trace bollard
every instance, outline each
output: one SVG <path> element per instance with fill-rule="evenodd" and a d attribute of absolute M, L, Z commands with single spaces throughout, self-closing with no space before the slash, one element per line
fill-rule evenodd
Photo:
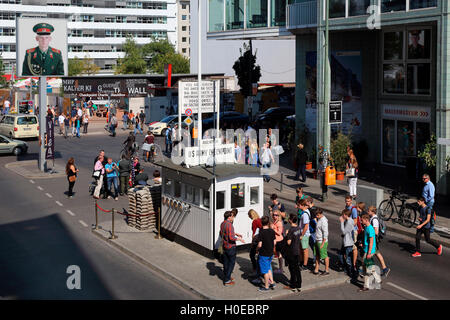
<path fill-rule="evenodd" d="M 115 210 L 113 207 L 112 212 L 112 233 L 110 238 L 108 239 L 115 239 L 119 238 L 114 234 L 114 220 Z"/>
<path fill-rule="evenodd" d="M 98 215 L 97 200 L 95 200 L 95 205 L 94 203 L 95 209 L 95 225 L 94 229 L 97 230 L 98 230 Z"/>
<path fill-rule="evenodd" d="M 280 189 L 280 193 L 282 191 L 283 183 L 283 173 L 281 173 Z"/>
<path fill-rule="evenodd" d="M 161 215 L 161 209 L 159 206 L 158 211 L 158 235 L 155 236 L 155 239 L 162 239 L 160 231 L 160 227 Z"/>

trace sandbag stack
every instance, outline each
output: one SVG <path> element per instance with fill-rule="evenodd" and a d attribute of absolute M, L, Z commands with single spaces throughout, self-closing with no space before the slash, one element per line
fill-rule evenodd
<path fill-rule="evenodd" d="M 158 207 L 160 206 L 161 196 L 161 188 L 155 187 L 138 187 L 129 189 L 128 193 L 129 203 L 129 212 L 132 216 L 127 216 L 127 222 L 129 226 L 134 227 L 139 230 L 146 230 L 153 227 L 156 227 L 156 218 Z"/>

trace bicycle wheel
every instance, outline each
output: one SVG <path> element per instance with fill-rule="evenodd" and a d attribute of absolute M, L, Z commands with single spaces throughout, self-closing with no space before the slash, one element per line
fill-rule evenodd
<path fill-rule="evenodd" d="M 392 216 L 394 212 L 394 207 L 391 201 L 387 199 L 381 202 L 378 208 L 378 214 L 382 220 L 383 219 L 385 221 L 389 220 Z"/>
<path fill-rule="evenodd" d="M 404 209 L 400 211 L 399 216 L 400 220 L 400 224 L 406 227 L 410 228 L 414 225 L 416 218 L 416 212 L 413 208 L 407 207 L 404 208 Z"/>

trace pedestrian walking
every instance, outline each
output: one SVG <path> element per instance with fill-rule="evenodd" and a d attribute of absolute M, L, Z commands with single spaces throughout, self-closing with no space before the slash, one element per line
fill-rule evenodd
<path fill-rule="evenodd" d="M 430 238 L 430 230 L 431 226 L 430 222 L 432 218 L 432 213 L 431 209 L 427 206 L 425 197 L 420 197 L 417 201 L 420 209 L 419 214 L 420 214 L 419 219 L 420 224 L 415 228 L 417 229 L 416 234 L 416 242 L 415 251 L 412 255 L 412 257 L 421 257 L 421 250 L 420 243 L 422 235 L 423 234 L 427 243 L 431 245 L 437 249 L 437 255 L 442 255 L 442 245 L 438 243 Z"/>
<path fill-rule="evenodd" d="M 259 167 L 259 153 L 258 146 L 256 140 L 250 140 L 250 145 L 249 150 L 250 154 L 249 155 L 249 165 L 253 166 L 254 167 Z"/>
<path fill-rule="evenodd" d="M 236 241 L 240 240 L 243 244 L 245 242 L 240 235 L 235 233 L 233 225 L 234 217 L 231 211 L 226 211 L 224 214 L 224 220 L 220 227 L 220 236 L 222 240 L 223 252 L 223 282 L 225 286 L 230 285 L 234 285 L 234 280 L 231 276 L 234 269 L 236 258 Z"/>
<path fill-rule="evenodd" d="M 353 252 L 355 244 L 353 236 L 354 225 L 354 221 L 351 217 L 351 211 L 347 209 L 344 209 L 341 214 L 340 219 L 339 217 L 340 224 L 342 241 L 341 248 L 339 255 L 339 260 L 341 265 L 345 270 L 347 274 L 352 280 L 354 283 L 357 279 L 356 266 L 352 263 Z"/>
<path fill-rule="evenodd" d="M 276 193 L 272 194 L 270 198 L 272 204 L 268 206 L 270 216 L 271 216 L 273 211 L 277 210 L 280 211 L 281 215 L 281 216 L 284 220 L 286 217 L 286 210 L 284 204 L 281 203 L 278 199 L 278 197 Z"/>
<path fill-rule="evenodd" d="M 316 230 L 316 240 L 314 250 L 315 258 L 316 256 L 315 268 L 313 272 L 315 275 L 319 274 L 320 261 L 324 259 L 325 269 L 321 274 L 322 276 L 329 275 L 329 259 L 327 251 L 328 245 L 328 220 L 324 215 L 322 209 L 318 208 L 316 212 L 317 225 Z"/>
<path fill-rule="evenodd" d="M 172 150 L 172 129 L 170 125 L 169 124 L 165 132 L 165 150 L 166 154 L 171 154 Z"/>
<path fill-rule="evenodd" d="M 301 143 L 297 145 L 298 149 L 296 153 L 295 160 L 295 161 L 297 168 L 297 172 L 295 178 L 295 180 L 299 180 L 300 174 L 302 177 L 302 182 L 306 182 L 306 170 L 307 154 L 302 143 L 301 145 Z"/>
<path fill-rule="evenodd" d="M 104 183 L 105 175 L 105 171 L 103 163 L 104 161 L 104 151 L 101 151 L 99 155 L 96 159 L 94 167 L 94 176 L 98 175 L 99 176 L 95 178 L 96 180 L 96 187 L 95 187 L 93 196 L 95 199 L 99 199 L 101 190 Z M 97 174 L 95 173 L 98 172 Z"/>
<path fill-rule="evenodd" d="M 81 118 L 80 116 L 76 116 L 75 122 L 76 132 L 76 137 L 79 138 L 80 138 L 80 132 L 81 122 Z"/>
<path fill-rule="evenodd" d="M 297 187 L 296 190 L 296 195 L 297 193 L 295 202 L 296 204 L 299 200 L 306 199 L 309 197 L 303 193 L 303 188 L 301 187 Z"/>
<path fill-rule="evenodd" d="M 270 226 L 275 232 L 276 238 L 275 251 L 275 255 L 278 259 L 278 269 L 274 270 L 274 273 L 283 273 L 283 256 L 282 258 L 283 245 L 284 231 L 281 213 L 279 210 L 273 210 L 272 213 L 272 222 Z"/>
<path fill-rule="evenodd" d="M 359 232 L 362 236 L 361 230 L 362 232 L 361 227 L 358 231 L 358 211 L 357 207 L 353 205 L 353 199 L 351 196 L 347 195 L 345 198 L 345 209 L 349 210 L 351 213 L 351 219 L 353 219 L 354 225 L 353 233 L 352 234 L 354 242 L 353 250 L 352 255 L 353 255 L 352 259 L 353 265 L 356 269 L 356 265 L 358 253 L 358 249 L 357 245 L 358 239 L 358 234 Z M 362 203 L 360 203 L 359 208 L 362 212 L 363 207 Z"/>
<path fill-rule="evenodd" d="M 375 255 L 376 249 L 375 231 L 370 222 L 370 216 L 366 213 L 362 215 L 361 220 L 365 228 L 364 233 L 364 242 L 363 246 L 364 254 L 363 260 L 364 272 L 364 287 L 359 290 L 362 291 L 369 291 L 370 279 L 373 276 L 375 280 L 376 286 L 379 290 L 381 282 L 381 278 L 377 271 L 377 269 L 373 257 Z"/>
<path fill-rule="evenodd" d="M 134 133 L 136 136 L 137 132 L 141 132 L 139 133 L 143 134 L 143 130 L 142 129 L 138 118 L 136 116 L 135 124 Z"/>
<path fill-rule="evenodd" d="M 140 125 L 140 126 L 143 130 L 144 129 L 145 121 L 145 114 L 143 110 L 142 109 L 139 115 Z"/>
<path fill-rule="evenodd" d="M 107 158 L 108 163 L 105 166 L 106 175 L 107 179 L 107 188 L 108 198 L 111 198 L 111 194 L 116 201 L 118 200 L 118 184 L 119 186 L 118 179 L 118 173 L 117 175 L 118 168 L 115 162 L 112 161 L 112 158 Z M 112 183 L 114 186 L 114 193 L 112 193 Z"/>
<path fill-rule="evenodd" d="M 257 247 L 259 240 L 258 242 L 259 237 L 258 236 L 259 232 L 262 228 L 261 219 L 256 211 L 252 209 L 251 208 L 248 212 L 248 216 L 252 221 L 252 241 L 250 249 L 250 258 L 252 265 L 252 274 L 249 276 L 257 276 L 260 274 L 256 257 Z"/>
<path fill-rule="evenodd" d="M 73 190 L 77 176 L 77 174 L 79 171 L 75 166 L 73 157 L 71 157 L 68 161 L 66 165 L 66 173 L 69 184 L 68 193 L 67 192 L 68 198 L 73 198 Z"/>
<path fill-rule="evenodd" d="M 117 119 L 114 113 L 113 115 L 112 113 L 111 117 L 110 126 L 111 136 L 114 137 L 116 136 L 116 131 L 115 131 L 117 127 L 118 124 Z"/>
<path fill-rule="evenodd" d="M 426 205 L 430 210 L 432 210 L 434 205 L 435 192 L 435 188 L 434 184 L 430 181 L 430 176 L 427 174 L 423 174 L 422 178 L 424 185 L 422 192 L 422 197 L 425 199 Z"/>
<path fill-rule="evenodd" d="M 154 152 L 154 136 L 150 130 L 149 132 L 148 130 L 147 135 L 144 139 L 144 142 L 142 148 L 145 152 L 145 154 L 144 161 L 149 162 L 150 160 L 150 158 L 153 159 L 154 155 L 155 154 L 150 154 Z"/>
<path fill-rule="evenodd" d="M 123 130 L 127 130 L 128 128 L 128 123 L 129 119 L 128 117 L 128 113 L 129 112 L 125 111 L 122 117 L 123 126 Z"/>
<path fill-rule="evenodd" d="M 83 134 L 87 134 L 88 132 L 89 117 L 88 114 L 87 109 L 86 111 L 83 115 L 82 121 L 83 127 Z"/>
<path fill-rule="evenodd" d="M 64 114 L 62 113 L 61 113 L 58 118 L 59 127 L 60 131 L 59 129 L 59 134 L 64 134 L 64 124 L 66 119 L 65 118 Z"/>
<path fill-rule="evenodd" d="M 129 179 L 131 171 L 131 164 L 129 160 L 127 158 L 125 154 L 123 154 L 121 159 L 118 164 L 119 171 L 120 189 L 120 193 L 119 191 L 120 196 L 126 195 L 128 191 Z"/>
<path fill-rule="evenodd" d="M 358 163 L 352 149 L 349 149 L 348 152 L 349 159 L 346 165 L 346 173 L 348 180 L 349 193 L 352 198 L 356 200 L 357 189 L 358 167 Z"/>
<path fill-rule="evenodd" d="M 273 162 L 274 164 L 275 162 L 272 152 L 270 148 L 269 142 L 266 142 L 261 152 L 262 153 L 260 157 L 263 169 L 269 170 Z M 266 174 L 263 175 L 264 181 L 269 182 L 271 178 Z"/>
<path fill-rule="evenodd" d="M 298 225 L 298 219 L 297 214 L 291 213 L 288 219 L 290 226 L 290 228 L 286 236 L 286 243 L 287 247 L 286 254 L 286 259 L 288 267 L 290 274 L 290 280 L 289 284 L 283 288 L 290 289 L 294 292 L 300 292 L 302 283 L 302 280 L 300 268 L 299 252 L 300 242 L 301 229 Z"/>
<path fill-rule="evenodd" d="M 327 198 L 327 195 L 328 187 L 325 183 L 325 172 L 327 164 L 326 160 L 324 158 L 320 158 L 319 160 L 318 177 L 320 182 L 320 186 L 322 191 L 322 201 L 325 202 Z"/>
<path fill-rule="evenodd" d="M 368 211 L 368 212 L 370 219 L 370 223 L 373 227 L 375 231 L 376 246 L 376 250 L 375 255 L 378 259 L 379 260 L 382 267 L 383 274 L 382 275 L 386 277 L 387 277 L 391 269 L 387 267 L 383 257 L 380 251 L 380 233 L 381 235 L 380 226 L 380 220 L 377 215 L 376 212 L 376 207 L 374 206 L 369 206 Z"/>
<path fill-rule="evenodd" d="M 271 288 L 275 288 L 275 282 L 274 284 L 271 262 L 272 264 L 273 254 L 276 242 L 276 235 L 274 230 L 269 227 L 269 217 L 267 216 L 261 217 L 262 229 L 259 234 L 258 250 L 259 254 L 258 261 L 261 273 L 264 277 L 264 287 L 260 287 L 258 291 L 267 291 Z"/>

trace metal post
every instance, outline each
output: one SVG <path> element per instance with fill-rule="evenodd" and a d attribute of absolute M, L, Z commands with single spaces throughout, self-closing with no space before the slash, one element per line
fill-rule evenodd
<path fill-rule="evenodd" d="M 159 206 L 158 211 L 158 235 L 155 236 L 155 239 L 162 239 L 161 232 L 160 233 L 161 217 L 161 209 Z"/>
<path fill-rule="evenodd" d="M 201 95 L 201 82 L 202 84 L 201 73 L 202 67 L 201 62 L 202 64 L 201 57 L 201 50 L 202 52 L 201 43 L 202 36 L 201 29 L 201 15 L 202 11 L 201 0 L 198 0 L 198 127 L 197 134 L 199 145 L 199 163 L 200 165 L 201 153 L 202 128 L 202 124 Z"/>
<path fill-rule="evenodd" d="M 116 239 L 119 238 L 115 235 L 114 230 L 114 220 L 115 210 L 113 207 L 112 212 L 112 233 L 109 239 Z"/>
<path fill-rule="evenodd" d="M 45 158 L 45 141 L 46 125 L 47 103 L 47 86 L 46 82 L 47 76 L 41 76 L 39 80 L 39 133 L 40 137 L 39 160 L 39 170 L 43 172 L 47 171 L 47 162 Z"/>
<path fill-rule="evenodd" d="M 96 223 L 95 224 L 95 228 L 93 229 L 98 230 L 98 213 L 97 200 L 95 200 L 95 219 Z"/>
<path fill-rule="evenodd" d="M 280 193 L 282 191 L 283 183 L 283 178 L 284 174 L 282 173 L 281 173 L 280 188 Z"/>

